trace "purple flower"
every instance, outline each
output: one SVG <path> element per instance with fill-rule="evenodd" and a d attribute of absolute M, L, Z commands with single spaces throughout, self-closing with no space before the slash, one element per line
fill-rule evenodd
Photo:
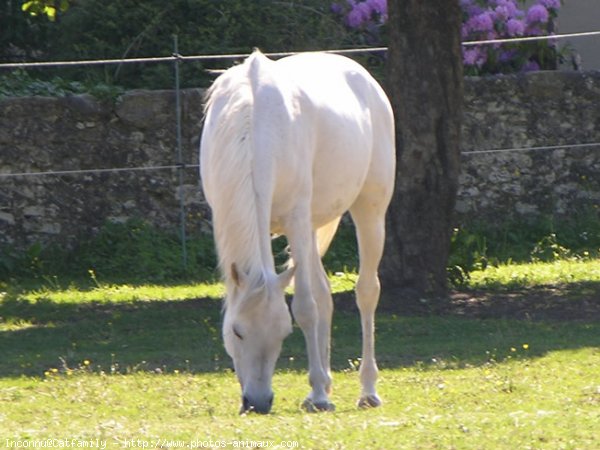
<path fill-rule="evenodd" d="M 469 36 L 470 30 L 466 23 L 462 23 L 461 28 L 461 36 L 463 40 L 467 39 Z"/>
<path fill-rule="evenodd" d="M 460 5 L 462 10 L 467 13 L 469 17 L 475 16 L 481 14 L 484 10 L 481 6 L 476 3 L 475 0 L 460 0 Z"/>
<path fill-rule="evenodd" d="M 496 3 L 496 8 L 500 8 L 498 7 L 505 8 L 508 12 L 508 17 L 514 17 L 520 14 L 522 14 L 522 11 L 518 9 L 517 4 L 516 6 L 515 0 L 497 0 Z"/>
<path fill-rule="evenodd" d="M 530 60 L 523 66 L 521 70 L 524 72 L 538 71 L 540 68 L 539 64 L 535 61 Z"/>
<path fill-rule="evenodd" d="M 525 30 L 525 25 L 523 21 L 517 19 L 511 18 L 506 23 L 506 29 L 509 37 L 522 36 Z"/>
<path fill-rule="evenodd" d="M 544 35 L 544 32 L 541 27 L 537 24 L 529 24 L 526 28 L 525 35 L 528 36 L 540 36 Z"/>
<path fill-rule="evenodd" d="M 465 65 L 475 65 L 476 61 L 478 57 L 478 52 L 476 48 L 472 48 L 474 49 L 467 49 L 463 51 L 463 61 Z"/>
<path fill-rule="evenodd" d="M 331 6 L 331 11 L 335 14 L 339 15 L 343 14 L 343 6 L 338 3 L 332 3 Z"/>
<path fill-rule="evenodd" d="M 493 19 L 491 13 L 487 11 L 472 17 L 467 21 L 467 27 L 474 31 L 481 32 L 488 32 L 493 31 L 494 25 Z"/>
<path fill-rule="evenodd" d="M 369 3 L 372 11 L 373 11 L 383 16 L 387 16 L 387 0 L 367 0 L 367 3 Z"/>
<path fill-rule="evenodd" d="M 500 5 L 496 7 L 494 11 L 496 20 L 503 22 L 507 20 L 510 16 L 510 13 L 508 9 L 505 5 Z"/>
<path fill-rule="evenodd" d="M 465 48 L 463 51 L 463 63 L 468 66 L 477 66 L 479 69 L 487 60 L 487 53 L 482 48 L 478 47 L 473 47 L 471 48 Z"/>
<path fill-rule="evenodd" d="M 552 9 L 556 10 L 560 9 L 561 5 L 561 1 L 559 0 L 538 0 L 538 2 L 537 3 L 543 6 L 548 9 Z"/>
<path fill-rule="evenodd" d="M 463 41 L 512 37 L 545 35 L 555 29 L 554 23 L 550 22 L 556 19 L 563 0 L 459 0 L 463 15 L 461 34 Z M 463 63 L 470 73 L 496 73 L 517 70 L 528 71 L 539 70 L 541 66 L 538 60 L 543 60 L 545 46 L 540 50 L 533 50 L 519 46 L 515 46 L 508 49 L 500 44 L 483 45 L 463 47 Z M 344 19 L 346 26 L 357 30 L 367 42 L 380 43 L 380 27 L 388 18 L 387 0 L 331 0 L 331 12 Z M 549 41 L 545 45 L 556 50 L 556 41 Z M 522 4 L 533 5 L 526 9 Z"/>
<path fill-rule="evenodd" d="M 365 2 L 353 3 L 348 2 L 353 6 L 351 11 L 347 14 L 347 24 L 353 28 L 357 28 L 361 26 L 370 19 L 371 13 L 371 8 L 369 4 Z"/>
<path fill-rule="evenodd" d="M 530 23 L 545 23 L 549 20 L 549 15 L 548 11 L 542 4 L 537 4 L 528 9 L 527 16 L 527 21 Z"/>
<path fill-rule="evenodd" d="M 383 23 L 387 18 L 387 0 L 367 0 L 361 1 L 351 0 L 347 0 L 350 10 L 346 17 L 346 22 L 349 27 L 354 28 L 359 28 L 366 25 L 368 26 L 376 22 Z"/>
<path fill-rule="evenodd" d="M 507 63 L 511 61 L 517 56 L 518 52 L 513 49 L 509 49 L 511 50 L 501 50 L 498 57 L 498 60 L 503 63 Z"/>

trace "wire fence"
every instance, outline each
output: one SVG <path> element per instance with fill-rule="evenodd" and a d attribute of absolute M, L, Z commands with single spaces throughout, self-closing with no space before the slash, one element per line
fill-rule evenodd
<path fill-rule="evenodd" d="M 147 171 L 186 170 L 199 170 L 200 164 L 178 164 L 154 166 L 136 166 L 105 168 L 42 171 L 24 172 L 0 173 L 0 179 L 36 177 L 61 176 L 94 175 L 112 173 Z M 579 149 L 594 148 L 600 148 L 600 142 L 593 142 L 591 143 L 583 143 L 527 147 L 511 147 L 494 149 L 478 150 L 466 150 L 461 152 L 461 155 L 465 156 L 487 154 L 498 154 L 520 152 L 553 151 L 558 150 L 563 150 L 574 151 Z"/>
<path fill-rule="evenodd" d="M 174 170 L 178 171 L 179 189 L 183 187 L 183 171 L 191 169 L 198 169 L 200 164 L 187 164 L 183 161 L 182 152 L 182 131 L 180 93 L 181 95 L 179 67 L 182 62 L 189 62 L 242 59 L 247 57 L 248 53 L 194 55 L 183 55 L 179 53 L 177 36 L 173 36 L 173 52 L 171 56 L 154 57 L 63 61 L 22 62 L 6 63 L 0 63 L 0 70 L 67 67 L 153 63 L 168 63 L 173 64 L 174 74 L 174 87 L 176 98 L 176 164 L 153 166 L 121 167 L 27 172 L 0 173 L 0 180 L 32 177 L 93 175 L 109 173 Z M 600 142 L 590 142 L 543 146 L 490 149 L 476 149 L 463 151 L 462 155 L 466 156 L 486 154 L 519 152 L 550 151 L 561 149 L 575 150 L 585 148 L 600 148 Z M 491 45 L 538 41 L 553 41 L 571 38 L 577 38 L 595 36 L 600 36 L 600 31 L 559 34 L 548 36 L 533 36 L 486 40 L 468 41 L 461 43 L 465 47 L 481 45 Z M 186 215 L 184 201 L 180 198 L 180 234 L 182 246 L 182 264 L 187 268 L 186 227 Z M 387 51 L 388 47 L 366 47 L 360 48 L 318 50 L 323 52 L 348 55 L 364 53 L 378 53 Z M 267 52 L 266 56 L 277 58 L 294 55 L 301 52 Z"/>
<path fill-rule="evenodd" d="M 21 62 L 9 63 L 0 63 L 0 69 L 68 67 L 73 66 L 118 65 L 127 64 L 150 63 L 195 62 L 201 61 L 232 60 L 245 58 L 250 54 L 246 53 L 193 55 L 182 55 L 176 50 L 171 56 L 111 59 L 103 59 L 68 61 Z M 538 41 L 552 41 L 573 38 L 600 36 L 600 31 L 583 32 L 558 34 L 547 36 L 533 36 L 486 40 L 466 41 L 461 43 L 464 47 L 482 45 L 505 44 Z M 326 53 L 345 54 L 378 53 L 387 51 L 388 47 L 363 47 L 359 48 L 317 50 Z M 273 58 L 277 58 L 295 55 L 302 52 L 268 52 L 264 55 Z"/>
<path fill-rule="evenodd" d="M 582 143 L 568 144 L 544 146 L 524 147 L 513 147 L 496 149 L 480 150 L 472 150 L 462 151 L 461 154 L 466 156 L 471 155 L 489 154 L 498 153 L 526 152 L 539 151 L 569 150 L 589 148 L 600 148 L 600 142 L 593 142 L 591 143 Z"/>

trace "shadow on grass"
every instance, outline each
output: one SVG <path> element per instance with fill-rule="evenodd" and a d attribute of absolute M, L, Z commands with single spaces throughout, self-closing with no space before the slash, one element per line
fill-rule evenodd
<path fill-rule="evenodd" d="M 125 372 L 133 370 L 169 370 L 208 371 L 219 370 L 224 362 L 226 368 L 229 363 L 225 358 L 220 338 L 221 302 L 214 299 L 205 299 L 178 301 L 138 301 L 123 303 L 99 302 L 75 303 L 60 303 L 44 300 L 33 302 L 17 297 L 4 299 L 0 304 L 0 315 L 5 331 L 0 332 L 0 376 L 41 375 L 50 368 L 64 369 L 64 365 L 75 369 L 86 360 L 91 361 L 90 368 L 110 372 Z"/>
<path fill-rule="evenodd" d="M 221 336 L 221 302 L 214 299 L 200 299 L 173 301 L 58 303 L 46 300 L 31 302 L 13 294 L 0 300 L 0 377 L 43 376 L 45 371 L 75 369 L 90 361 L 88 370 L 125 373 L 141 370 L 167 372 L 179 371 L 198 372 L 219 371 L 232 366 L 223 348 Z M 519 292 L 493 293 L 469 292 L 455 293 L 450 304 L 442 314 L 428 314 L 426 305 L 419 311 L 410 312 L 382 307 L 377 315 L 377 351 L 380 368 L 439 365 L 442 360 L 446 367 L 461 367 L 508 359 L 518 348 L 520 357 L 535 358 L 552 351 L 600 346 L 600 323 L 594 315 L 584 310 L 578 317 L 568 313 L 564 318 L 590 320 L 560 320 L 559 309 L 552 310 L 551 305 L 574 309 L 584 306 L 589 310 L 600 311 L 597 295 L 600 285 L 571 287 L 567 296 L 554 293 L 555 298 L 548 297 L 547 288 Z M 332 336 L 332 365 L 335 370 L 352 369 L 360 355 L 361 339 L 359 318 L 351 293 L 337 295 Z M 296 327 L 295 332 L 285 342 L 278 368 L 286 370 L 305 370 L 307 366 L 303 335 Z M 546 314 L 539 314 L 541 303 L 547 308 Z M 527 309 L 537 311 L 537 315 L 526 314 Z M 504 313 L 497 307 L 503 303 Z"/>

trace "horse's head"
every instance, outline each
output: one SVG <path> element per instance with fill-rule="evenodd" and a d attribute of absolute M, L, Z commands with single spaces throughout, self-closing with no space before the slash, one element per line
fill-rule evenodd
<path fill-rule="evenodd" d="M 284 298 L 284 289 L 290 283 L 293 273 L 292 268 L 271 279 L 252 280 L 232 265 L 230 274 L 235 284 L 232 292 L 228 292 L 228 299 L 224 317 L 223 336 L 226 350 L 233 360 L 235 371 L 242 388 L 242 412 L 253 411 L 260 413 L 268 413 L 272 407 L 273 395 L 271 383 L 277 359 L 281 351 L 283 341 L 292 331 L 291 316 Z"/>

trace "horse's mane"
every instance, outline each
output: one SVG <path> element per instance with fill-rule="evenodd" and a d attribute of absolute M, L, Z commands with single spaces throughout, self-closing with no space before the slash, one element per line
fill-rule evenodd
<path fill-rule="evenodd" d="M 209 142 L 212 147 L 209 169 L 217 179 L 217 189 L 213 188 L 211 194 L 211 206 L 213 217 L 213 227 L 221 271 L 224 277 L 228 293 L 233 292 L 234 284 L 231 272 L 232 263 L 247 277 L 252 285 L 257 284 L 262 277 L 261 268 L 256 262 L 260 257 L 260 238 L 257 211 L 257 205 L 253 174 L 253 97 L 251 81 L 248 74 L 254 54 L 243 63 L 228 70 L 215 81 L 207 93 L 205 108 L 205 115 L 216 114 L 216 120 L 211 125 Z"/>

